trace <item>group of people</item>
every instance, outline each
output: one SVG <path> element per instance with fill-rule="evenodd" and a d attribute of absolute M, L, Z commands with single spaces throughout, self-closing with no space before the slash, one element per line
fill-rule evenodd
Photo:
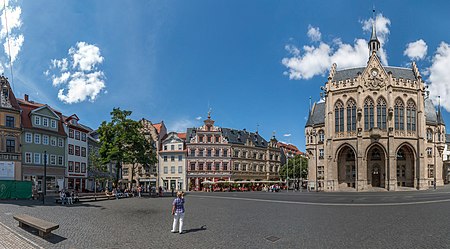
<path fill-rule="evenodd" d="M 59 192 L 60 196 L 61 204 L 64 205 L 68 204 L 69 205 L 73 205 L 73 203 L 78 201 L 78 193 L 74 191 L 71 191 L 65 190 L 64 189 Z"/>
<path fill-rule="evenodd" d="M 125 197 L 132 197 L 136 196 L 140 198 L 141 198 L 142 193 L 143 189 L 141 186 L 137 186 L 139 187 L 134 187 L 131 189 L 126 188 L 126 189 L 114 188 L 113 187 L 112 192 L 109 192 L 106 188 L 105 193 L 108 196 L 113 196 L 117 199 Z"/>

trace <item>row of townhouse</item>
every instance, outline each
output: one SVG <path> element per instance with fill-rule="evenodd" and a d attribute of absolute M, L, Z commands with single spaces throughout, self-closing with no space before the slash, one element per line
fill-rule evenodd
<path fill-rule="evenodd" d="M 0 76 L 1 91 L 0 96 L 0 132 L 1 136 L 0 143 L 0 180 L 24 180 L 33 182 L 33 186 L 37 191 L 41 191 L 44 177 L 44 166 L 46 166 L 47 186 L 47 191 L 55 191 L 65 188 L 81 191 L 87 190 L 88 174 L 89 140 L 96 140 L 96 147 L 98 152 L 98 138 L 89 138 L 93 130 L 79 123 L 79 119 L 76 115 L 66 116 L 48 105 L 31 101 L 26 94 L 23 99 L 16 98 L 6 77 Z"/>
<path fill-rule="evenodd" d="M 247 180 L 252 181 L 279 180 L 279 172 L 282 162 L 282 154 L 284 153 L 274 136 L 268 142 L 257 132 L 249 132 L 245 130 L 239 130 L 219 127 L 215 125 L 209 114 L 202 127 L 194 128 L 188 128 L 186 133 L 168 132 L 163 122 L 154 124 L 147 120 L 143 120 L 146 134 L 150 135 L 155 143 L 157 153 L 158 163 L 149 168 L 139 167 L 131 178 L 131 165 L 124 165 L 122 172 L 122 181 L 127 187 L 141 185 L 145 191 L 149 191 L 152 186 L 160 187 L 167 191 L 188 190 L 203 190 L 203 181 L 221 181 Z"/>

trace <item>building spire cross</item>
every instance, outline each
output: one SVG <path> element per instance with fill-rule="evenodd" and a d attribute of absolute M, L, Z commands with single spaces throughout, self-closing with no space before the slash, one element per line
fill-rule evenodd
<path fill-rule="evenodd" d="M 372 31 L 370 39 L 368 44 L 370 52 L 370 55 L 377 53 L 380 48 L 380 43 L 377 37 L 376 32 L 376 22 L 375 7 L 373 7 L 372 27 Z"/>

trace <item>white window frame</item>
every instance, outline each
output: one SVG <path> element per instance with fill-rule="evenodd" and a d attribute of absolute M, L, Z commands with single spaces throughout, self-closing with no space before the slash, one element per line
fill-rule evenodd
<path fill-rule="evenodd" d="M 28 143 L 33 143 L 33 134 L 30 132 L 26 132 L 25 135 L 25 142 Z"/>
<path fill-rule="evenodd" d="M 34 164 L 41 164 L 41 154 L 39 153 L 34 153 L 33 158 L 33 160 Z M 36 160 L 37 159 L 39 160 Z"/>
<path fill-rule="evenodd" d="M 56 155 L 50 155 L 50 164 L 52 165 L 56 165 Z"/>
<path fill-rule="evenodd" d="M 34 143 L 37 144 L 41 144 L 41 134 L 34 134 Z"/>
<path fill-rule="evenodd" d="M 60 165 L 60 166 L 64 165 L 64 157 L 62 156 L 58 156 L 58 165 Z M 61 164 L 60 162 L 61 160 Z"/>
<path fill-rule="evenodd" d="M 52 119 L 51 118 L 50 124 L 51 122 L 51 128 L 57 128 L 57 125 L 56 120 Z"/>
<path fill-rule="evenodd" d="M 49 125 L 49 121 L 48 118 L 44 117 L 42 119 L 42 125 L 46 127 L 50 126 Z"/>
<path fill-rule="evenodd" d="M 32 163 L 33 159 L 33 156 L 31 152 L 25 152 L 25 163 Z M 27 155 L 31 156 L 28 158 L 31 160 L 27 160 Z"/>
<path fill-rule="evenodd" d="M 58 138 L 58 147 L 64 147 L 64 140 L 62 138 Z"/>
<path fill-rule="evenodd" d="M 49 136 L 47 135 L 43 135 L 42 138 L 42 144 L 45 145 L 49 145 Z"/>
<path fill-rule="evenodd" d="M 39 116 L 35 116 L 34 119 L 34 124 L 37 125 L 41 125 L 41 117 Z"/>
<path fill-rule="evenodd" d="M 56 137 L 52 137 L 54 136 L 50 137 L 50 145 L 53 146 L 57 146 L 57 141 Z"/>

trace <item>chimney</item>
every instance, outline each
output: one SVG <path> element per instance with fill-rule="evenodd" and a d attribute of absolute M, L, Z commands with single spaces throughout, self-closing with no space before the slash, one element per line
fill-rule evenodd
<path fill-rule="evenodd" d="M 25 101 L 29 102 L 27 101 L 29 101 L 29 97 L 26 93 L 24 96 Z"/>

